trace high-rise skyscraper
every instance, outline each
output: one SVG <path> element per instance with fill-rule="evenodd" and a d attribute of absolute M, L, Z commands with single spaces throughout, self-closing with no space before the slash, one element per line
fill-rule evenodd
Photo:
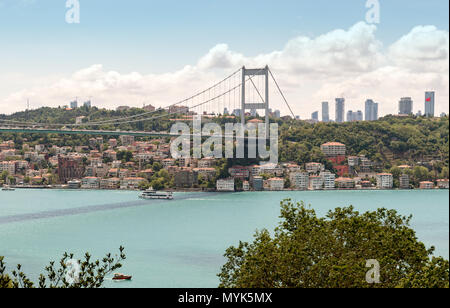
<path fill-rule="evenodd" d="M 336 122 L 339 123 L 343 123 L 345 120 L 345 99 L 343 98 L 336 98 Z"/>
<path fill-rule="evenodd" d="M 353 111 L 351 110 L 350 109 L 347 113 L 346 120 L 347 118 L 347 122 L 352 122 L 354 121 L 353 116 Z"/>
<path fill-rule="evenodd" d="M 317 121 L 319 121 L 319 112 L 317 111 L 313 113 L 312 114 L 311 116 L 312 120 Z"/>
<path fill-rule="evenodd" d="M 411 98 L 409 97 L 404 97 L 403 99 L 402 97 L 399 103 L 399 114 L 402 115 L 409 115 L 413 113 L 413 102 Z"/>
<path fill-rule="evenodd" d="M 328 122 L 330 121 L 329 114 L 329 103 L 327 102 L 322 102 L 322 121 L 324 122 Z"/>
<path fill-rule="evenodd" d="M 368 99 L 365 103 L 365 120 L 368 121 L 374 121 L 378 120 L 378 103 L 375 103 L 372 99 Z"/>
<path fill-rule="evenodd" d="M 434 117 L 435 115 L 435 92 L 426 92 L 425 95 L 425 116 L 430 117 Z"/>
<path fill-rule="evenodd" d="M 363 112 L 360 110 L 356 111 L 358 112 L 354 112 L 351 110 L 350 109 L 347 113 L 347 121 L 350 122 L 359 121 L 363 121 Z"/>

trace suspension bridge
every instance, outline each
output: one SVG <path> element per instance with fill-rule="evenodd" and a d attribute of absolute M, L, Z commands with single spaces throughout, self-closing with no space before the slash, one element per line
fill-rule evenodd
<path fill-rule="evenodd" d="M 180 136 L 168 132 L 146 131 L 130 131 L 105 129 L 101 127 L 109 127 L 124 124 L 149 122 L 164 118 L 170 118 L 175 115 L 224 115 L 231 114 L 239 118 L 241 123 L 245 126 L 246 116 L 246 111 L 250 111 L 254 117 L 259 109 L 265 111 L 265 120 L 266 136 L 269 136 L 270 110 L 269 104 L 270 100 L 269 92 L 270 81 L 272 80 L 275 87 L 294 118 L 296 118 L 289 104 L 274 75 L 268 66 L 256 69 L 248 69 L 244 66 L 230 75 L 206 89 L 166 107 L 130 116 L 125 116 L 117 118 L 81 123 L 44 123 L 0 119 L 0 133 L 26 133 L 49 134 L 88 135 L 100 135 L 111 136 L 130 135 L 138 137 L 165 137 Z M 95 126 L 99 129 L 91 129 Z"/>

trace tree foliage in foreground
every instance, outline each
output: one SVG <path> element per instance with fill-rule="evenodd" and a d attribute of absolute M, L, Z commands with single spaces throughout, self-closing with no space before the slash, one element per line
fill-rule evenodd
<path fill-rule="evenodd" d="M 400 287 L 417 288 L 449 288 L 449 262 L 441 258 L 430 259 L 435 248 L 426 249 L 423 243 L 419 242 L 414 231 L 409 227 L 411 218 L 398 215 L 396 211 L 384 209 L 361 214 L 352 207 L 338 208 L 328 213 L 325 218 L 319 218 L 313 210 L 300 203 L 295 204 L 289 199 L 281 202 L 281 224 L 276 228 L 273 236 L 266 230 L 256 232 L 254 242 L 248 243 L 241 242 L 238 247 L 230 247 L 225 254 L 227 261 L 219 275 L 221 288 L 396 288 Z M 380 265 L 380 284 L 369 284 L 366 280 L 366 275 L 370 269 L 365 266 L 368 260 L 377 260 Z"/>
<path fill-rule="evenodd" d="M 101 260 L 93 260 L 90 254 L 86 253 L 83 260 L 79 261 L 79 271 L 78 275 L 73 275 L 71 262 L 74 258 L 73 254 L 65 253 L 58 265 L 52 261 L 45 269 L 45 274 L 40 275 L 38 286 L 40 288 L 101 288 L 105 280 L 105 277 L 122 267 L 121 262 L 125 260 L 124 248 L 120 246 L 118 255 L 113 256 L 109 253 Z M 0 257 L 0 288 L 34 288 L 35 284 L 23 273 L 19 264 L 16 269 L 9 274 L 6 273 L 6 266 L 4 262 L 4 257 Z"/>

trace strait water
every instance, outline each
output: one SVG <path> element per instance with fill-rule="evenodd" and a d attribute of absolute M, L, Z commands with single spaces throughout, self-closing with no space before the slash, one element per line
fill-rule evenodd
<path fill-rule="evenodd" d="M 383 207 L 396 210 L 403 215 L 413 215 L 412 226 L 417 232 L 418 238 L 428 246 L 435 246 L 437 256 L 449 257 L 449 191 L 344 191 L 236 193 L 232 194 L 178 193 L 175 201 L 139 201 L 137 192 L 118 191 L 17 190 L 13 192 L 0 192 L 0 254 L 6 257 L 9 268 L 18 263 L 23 264 L 23 270 L 35 280 L 50 260 L 59 260 L 64 251 L 73 252 L 79 258 L 88 250 L 95 258 L 102 258 L 106 252 L 116 252 L 121 244 L 125 246 L 127 258 L 120 272 L 133 275 L 133 281 L 121 283 L 107 282 L 106 287 L 217 287 L 218 281 L 216 275 L 225 261 L 223 254 L 227 247 L 238 244 L 239 240 L 250 241 L 256 229 L 266 228 L 272 231 L 279 221 L 279 204 L 282 199 L 289 198 L 311 204 L 320 217 L 336 207 L 352 205 L 361 212 Z"/>

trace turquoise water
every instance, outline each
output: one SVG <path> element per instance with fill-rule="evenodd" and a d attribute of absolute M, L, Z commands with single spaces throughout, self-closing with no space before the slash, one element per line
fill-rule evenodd
<path fill-rule="evenodd" d="M 286 197 L 311 204 L 321 217 L 329 210 L 339 206 L 353 205 L 360 211 L 374 210 L 381 207 L 398 210 L 403 215 L 414 215 L 412 225 L 420 239 L 428 246 L 436 246 L 436 254 L 449 258 L 449 191 L 363 191 L 275 192 L 221 194 L 179 193 L 174 201 L 138 201 L 136 192 L 103 191 L 17 190 L 13 192 L 0 192 L 0 254 L 5 256 L 9 266 L 19 263 L 23 265 L 24 271 L 35 279 L 50 260 L 58 260 L 65 251 L 73 252 L 80 258 L 87 250 L 97 258 L 101 258 L 107 252 L 115 252 L 121 244 L 126 247 L 127 258 L 121 271 L 134 276 L 133 281 L 122 283 L 107 282 L 107 286 L 122 287 L 215 287 L 219 284 L 216 275 L 225 261 L 222 255 L 227 247 L 238 244 L 239 240 L 250 241 L 256 229 L 267 228 L 271 231 L 279 221 L 279 202 Z"/>

